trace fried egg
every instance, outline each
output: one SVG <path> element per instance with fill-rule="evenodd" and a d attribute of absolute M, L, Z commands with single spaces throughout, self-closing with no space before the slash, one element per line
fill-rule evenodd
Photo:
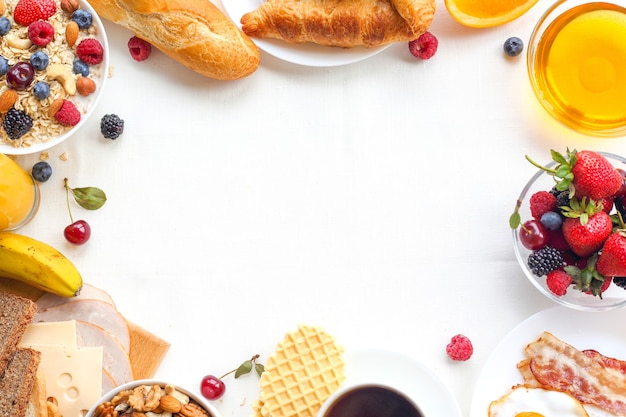
<path fill-rule="evenodd" d="M 492 402 L 489 407 L 489 417 L 589 417 L 589 416 L 582 404 L 570 394 L 538 388 L 531 388 L 522 386 L 518 386 L 502 397 Z"/>

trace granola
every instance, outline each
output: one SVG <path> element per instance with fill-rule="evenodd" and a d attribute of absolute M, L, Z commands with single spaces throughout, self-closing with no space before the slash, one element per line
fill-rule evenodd
<path fill-rule="evenodd" d="M 62 81 L 51 77 L 46 70 L 35 71 L 35 77 L 30 87 L 23 91 L 17 91 L 18 98 L 13 107 L 27 113 L 33 120 L 33 125 L 30 131 L 20 138 L 13 140 L 9 138 L 4 130 L 0 126 L 0 145 L 7 145 L 19 148 L 27 148 L 39 143 L 47 142 L 71 130 L 74 127 L 61 125 L 47 110 L 55 100 L 64 99 L 72 101 L 83 116 L 87 111 L 91 100 L 75 93 L 70 95 L 64 87 Z M 11 30 L 0 41 L 0 55 L 8 60 L 9 67 L 18 62 L 28 62 L 32 54 L 40 50 L 46 52 L 50 62 L 47 68 L 60 68 L 56 65 L 64 66 L 75 82 L 83 76 L 73 72 L 73 64 L 76 57 L 76 46 L 82 39 L 98 37 L 98 29 L 96 25 L 92 25 L 88 28 L 80 30 L 74 47 L 69 47 L 65 35 L 66 27 L 71 21 L 71 14 L 61 8 L 61 0 L 56 0 L 57 6 L 57 12 L 47 20 L 55 29 L 54 39 L 47 45 L 43 47 L 32 44 L 28 39 L 28 27 L 19 25 L 13 21 L 12 11 L 19 0 L 0 0 L 0 4 L 4 5 L 6 9 L 4 16 L 11 21 Z M 42 100 L 35 97 L 32 91 L 33 87 L 39 81 L 46 81 L 50 88 L 50 96 Z M 101 84 L 100 79 L 106 70 L 100 68 L 103 64 L 89 66 L 89 73 L 86 77 L 92 79 L 96 85 L 96 90 Z M 5 74 L 0 79 L 0 95 L 10 88 L 7 84 Z"/>

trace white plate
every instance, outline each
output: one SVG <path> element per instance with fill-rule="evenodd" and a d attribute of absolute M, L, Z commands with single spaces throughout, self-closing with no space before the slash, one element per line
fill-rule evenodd
<path fill-rule="evenodd" d="M 253 40 L 260 49 L 275 57 L 288 62 L 305 66 L 318 67 L 328 67 L 344 65 L 360 61 L 370 57 L 379 53 L 391 45 L 390 44 L 372 48 L 359 47 L 345 48 L 323 46 L 311 43 L 294 45 L 277 39 L 261 39 L 253 38 Z M 241 29 L 240 19 L 243 15 L 256 9 L 264 2 L 261 0 L 222 0 L 222 3 L 227 13 L 233 22 Z"/>
<path fill-rule="evenodd" d="M 102 62 L 95 67 L 99 72 L 93 78 L 96 84 L 96 92 L 86 97 L 76 94 L 72 99 L 83 107 L 87 108 L 87 112 L 83 114 L 78 124 L 61 135 L 44 142 L 38 142 L 29 147 L 15 147 L 9 144 L 0 143 L 0 153 L 15 155 L 30 154 L 44 151 L 64 141 L 76 133 L 92 114 L 95 109 L 104 89 L 109 65 L 109 51 L 108 42 L 105 29 L 98 15 L 89 3 L 84 0 L 79 0 L 79 7 L 90 11 L 92 15 L 92 24 L 97 30 L 97 34 L 93 36 L 102 44 L 104 51 L 104 57 Z M 59 10 L 58 13 L 64 13 Z"/>
<path fill-rule="evenodd" d="M 621 359 L 626 359 L 626 332 L 622 331 L 621 325 L 626 319 L 626 312 L 619 310 L 592 313 L 574 310 L 560 306 L 536 313 L 518 325 L 507 335 L 499 343 L 488 359 L 476 383 L 470 411 L 470 417 L 486 417 L 489 404 L 508 392 L 512 386 L 523 381 L 516 367 L 517 363 L 524 358 L 524 349 L 527 344 L 537 339 L 543 331 L 548 331 L 565 342 L 581 350 L 586 349 L 594 349 L 605 355 Z"/>
<path fill-rule="evenodd" d="M 346 380 L 344 384 L 377 383 L 401 389 L 413 398 L 425 417 L 462 417 L 461 412 L 455 398 L 435 373 L 420 363 L 406 356 L 393 352 L 378 350 L 361 350 L 363 351 L 346 352 L 346 363 L 345 368 Z"/>

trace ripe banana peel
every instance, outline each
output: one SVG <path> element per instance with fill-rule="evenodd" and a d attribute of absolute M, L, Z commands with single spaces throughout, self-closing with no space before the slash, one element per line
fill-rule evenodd
<path fill-rule="evenodd" d="M 58 250 L 47 244 L 30 237 L 10 232 L 0 232 L 0 277 L 14 279 L 45 291 L 69 298 L 77 295 L 82 287 L 83 280 L 79 272 L 73 263 Z"/>

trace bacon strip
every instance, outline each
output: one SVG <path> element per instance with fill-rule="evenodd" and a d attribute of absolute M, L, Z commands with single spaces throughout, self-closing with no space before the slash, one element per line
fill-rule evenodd
<path fill-rule="evenodd" d="M 527 345 L 525 351 L 530 359 L 529 368 L 539 384 L 546 386 L 552 389 L 569 393 L 583 403 L 591 404 L 618 415 L 626 416 L 626 373 L 620 361 L 609 358 L 593 351 L 583 352 L 557 338 L 548 332 L 544 332 L 538 340 Z"/>

